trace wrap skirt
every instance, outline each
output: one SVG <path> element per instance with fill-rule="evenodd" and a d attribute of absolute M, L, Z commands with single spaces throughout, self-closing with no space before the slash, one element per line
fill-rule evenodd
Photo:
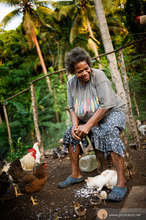
<path fill-rule="evenodd" d="M 121 130 L 122 131 L 125 127 L 125 121 L 126 123 L 125 114 L 121 111 L 109 111 L 104 117 L 98 124 L 97 126 L 92 127 L 88 135 L 95 150 L 103 151 L 106 158 L 110 152 L 114 152 L 118 154 L 123 157 L 125 156 L 125 147 L 120 137 Z M 80 144 L 80 141 L 74 139 L 71 134 L 72 126 L 70 126 L 66 131 L 64 135 L 63 142 L 64 147 L 66 148 L 70 146 L 72 146 L 74 151 L 76 150 L 76 145 Z M 86 137 L 81 140 L 82 144 L 83 147 L 87 147 L 89 143 L 88 142 L 88 141 Z M 82 124 L 84 123 L 80 123 L 78 124 Z"/>

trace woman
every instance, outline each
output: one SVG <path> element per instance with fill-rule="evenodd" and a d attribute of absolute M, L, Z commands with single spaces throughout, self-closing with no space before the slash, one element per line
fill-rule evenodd
<path fill-rule="evenodd" d="M 126 106 L 120 98 L 113 90 L 110 82 L 101 70 L 93 69 L 91 66 L 91 60 L 87 52 L 82 48 L 78 47 L 71 50 L 66 56 L 65 62 L 67 72 L 75 74 L 68 82 L 67 87 L 68 103 L 72 119 L 72 126 L 68 128 L 64 136 L 63 143 L 68 148 L 71 161 L 72 171 L 72 175 L 68 177 L 64 181 L 59 183 L 57 187 L 64 188 L 73 184 L 82 182 L 84 179 L 79 170 L 79 165 L 80 141 L 82 141 L 83 146 L 87 146 L 86 135 L 89 136 L 94 147 L 97 159 L 101 161 L 100 168 L 100 172 L 102 168 L 102 162 L 110 153 L 112 160 L 112 162 L 116 169 L 118 177 L 117 184 L 112 190 L 108 196 L 109 200 L 119 201 L 123 199 L 127 191 L 126 182 L 124 174 L 124 162 L 125 148 L 120 138 L 120 132 L 125 128 L 125 116 Z"/>

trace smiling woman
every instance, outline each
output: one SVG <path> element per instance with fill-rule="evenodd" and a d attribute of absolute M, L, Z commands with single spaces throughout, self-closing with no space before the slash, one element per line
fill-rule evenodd
<path fill-rule="evenodd" d="M 120 138 L 120 132 L 125 128 L 125 115 L 126 105 L 114 91 L 112 88 L 111 83 L 104 73 L 104 72 L 99 69 L 92 68 L 90 55 L 82 48 L 76 47 L 66 54 L 65 59 L 65 64 L 67 72 L 75 75 L 67 82 L 67 90 L 68 104 L 72 121 L 72 125 L 65 132 L 63 140 L 63 145 L 68 148 L 71 163 L 72 171 L 71 175 L 69 176 L 63 181 L 58 184 L 58 188 L 64 188 L 84 181 L 84 178 L 81 173 L 79 167 L 79 162 L 80 146 L 87 147 L 89 138 L 95 151 L 96 158 L 98 161 L 98 174 L 103 170 L 103 160 L 107 158 L 107 156 L 111 156 L 113 165 L 117 172 L 117 183 L 107 198 L 108 200 L 121 201 L 125 196 L 127 192 L 126 181 L 124 171 L 124 167 L 125 147 Z"/>
<path fill-rule="evenodd" d="M 17 17 L 13 18 L 11 22 L 7 24 L 5 28 L 4 29 L 4 30 L 8 30 L 15 29 L 19 26 L 22 21 L 22 17 L 21 15 L 19 16 L 15 16 Z M 15 9 L 15 7 L 11 6 L 12 7 L 7 6 L 4 4 L 0 3 L 0 24 L 2 20 L 8 13 L 9 13 Z"/>

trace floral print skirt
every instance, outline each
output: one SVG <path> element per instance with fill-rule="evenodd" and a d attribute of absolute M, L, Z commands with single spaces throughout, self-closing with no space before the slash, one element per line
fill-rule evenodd
<path fill-rule="evenodd" d="M 120 133 L 125 127 L 125 115 L 123 112 L 119 111 L 109 111 L 105 117 L 99 122 L 97 126 L 94 126 L 91 130 L 88 135 L 94 148 L 100 151 L 104 152 L 105 158 L 110 152 L 114 152 L 118 154 L 123 157 L 125 156 L 125 147 L 121 139 L 120 138 Z M 63 141 L 63 145 L 66 147 L 72 146 L 75 152 L 76 146 L 77 144 L 81 144 L 80 141 L 74 139 L 71 134 L 72 126 L 70 126 L 66 131 L 64 135 Z M 84 138 L 81 140 L 83 148 L 88 146 L 88 142 L 86 138 Z"/>

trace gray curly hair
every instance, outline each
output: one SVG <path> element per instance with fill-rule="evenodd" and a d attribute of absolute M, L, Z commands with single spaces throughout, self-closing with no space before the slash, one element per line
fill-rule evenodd
<path fill-rule="evenodd" d="M 92 66 L 91 63 L 91 59 L 88 53 L 87 52 L 87 51 L 80 47 L 75 47 L 77 48 L 73 48 L 70 52 L 66 53 L 65 58 L 65 65 L 67 72 L 71 73 L 75 73 L 74 70 L 75 63 L 76 64 L 80 62 L 85 61 L 87 62 L 87 63 L 90 67 Z"/>

